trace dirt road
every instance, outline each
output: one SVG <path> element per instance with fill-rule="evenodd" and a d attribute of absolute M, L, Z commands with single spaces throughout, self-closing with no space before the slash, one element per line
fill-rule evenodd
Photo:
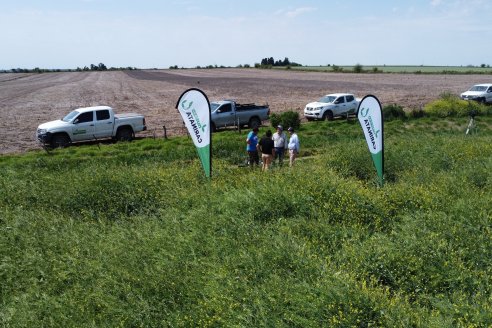
<path fill-rule="evenodd" d="M 418 108 L 437 97 L 444 92 L 458 94 L 476 83 L 492 83 L 492 76 L 476 75 L 427 75 L 405 74 L 358 74 L 303 72 L 249 69 L 187 69 L 185 70 L 152 70 L 89 72 L 70 72 L 35 74 L 16 74 L 12 73 L 0 74 L 0 154 L 20 152 L 39 148 L 35 138 L 35 132 L 38 125 L 43 122 L 61 118 L 70 111 L 78 107 L 98 105 L 108 105 L 113 107 L 117 113 L 134 112 L 145 114 L 150 130 L 156 129 L 158 135 L 162 135 L 162 126 L 167 125 L 170 134 L 179 133 L 182 124 L 179 114 L 174 107 L 181 93 L 192 86 L 202 89 L 211 101 L 222 99 L 234 99 L 240 102 L 268 103 L 273 113 L 294 109 L 300 112 L 306 103 L 313 101 L 325 94 L 337 92 L 350 92 L 359 97 L 369 94 L 377 95 L 383 105 L 396 103 L 407 108 Z"/>

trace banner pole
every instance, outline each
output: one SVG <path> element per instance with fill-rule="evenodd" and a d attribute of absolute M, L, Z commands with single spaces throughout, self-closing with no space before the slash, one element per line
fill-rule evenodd
<path fill-rule="evenodd" d="M 209 105 L 208 115 L 209 117 L 209 166 L 210 168 L 209 179 L 211 182 L 212 176 L 212 130 L 211 123 L 212 125 L 211 115 L 210 104 L 208 99 L 205 94 L 205 96 Z"/>

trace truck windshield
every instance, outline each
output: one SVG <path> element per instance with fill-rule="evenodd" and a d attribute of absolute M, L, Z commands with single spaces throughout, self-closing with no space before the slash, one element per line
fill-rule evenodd
<path fill-rule="evenodd" d="M 220 108 L 220 104 L 216 103 L 210 103 L 211 112 L 214 112 L 219 106 Z"/>
<path fill-rule="evenodd" d="M 72 111 L 63 118 L 62 117 L 62 121 L 67 122 L 71 121 L 73 118 L 79 114 L 80 113 L 76 111 Z"/>
<path fill-rule="evenodd" d="M 468 91 L 484 91 L 488 88 L 485 86 L 474 86 Z"/>
<path fill-rule="evenodd" d="M 325 96 L 321 98 L 320 97 L 319 102 L 324 103 L 331 103 L 337 98 L 334 96 Z"/>

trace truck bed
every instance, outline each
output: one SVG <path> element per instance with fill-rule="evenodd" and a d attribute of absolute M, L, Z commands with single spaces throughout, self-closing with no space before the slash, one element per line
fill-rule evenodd
<path fill-rule="evenodd" d="M 269 106 L 268 104 L 264 105 L 257 105 L 253 103 L 245 104 L 237 104 L 236 102 L 236 111 L 244 111 L 256 109 L 261 108 L 268 108 Z"/>
<path fill-rule="evenodd" d="M 114 117 L 117 119 L 129 118 L 136 117 L 140 117 L 144 116 L 142 114 L 132 113 L 123 113 L 119 114 L 114 114 Z"/>

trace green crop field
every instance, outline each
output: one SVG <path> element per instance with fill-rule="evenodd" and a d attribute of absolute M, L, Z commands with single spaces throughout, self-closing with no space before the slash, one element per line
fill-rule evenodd
<path fill-rule="evenodd" d="M 305 123 L 299 131 L 302 155 L 294 168 L 274 167 L 269 173 L 245 167 L 245 132 L 223 131 L 213 135 L 213 179 L 205 179 L 190 138 L 141 139 L 130 143 L 75 146 L 46 153 L 42 151 L 0 157 L 0 326 L 9 327 L 488 327 L 492 326 L 492 116 L 478 116 L 475 134 L 465 135 L 468 117 L 395 120 L 385 123 L 385 187 L 377 187 L 375 171 L 359 124 L 355 119 Z"/>
<path fill-rule="evenodd" d="M 391 73 L 403 73 L 426 74 L 492 74 L 492 67 L 465 66 L 431 66 L 417 65 L 413 66 L 397 65 L 361 65 L 360 69 L 364 72 Z M 341 65 L 339 66 L 335 65 L 325 66 L 294 66 L 289 69 L 295 70 L 308 71 L 333 72 L 354 72 L 355 69 L 355 65 Z M 279 69 L 286 69 L 284 68 L 276 68 Z"/>

